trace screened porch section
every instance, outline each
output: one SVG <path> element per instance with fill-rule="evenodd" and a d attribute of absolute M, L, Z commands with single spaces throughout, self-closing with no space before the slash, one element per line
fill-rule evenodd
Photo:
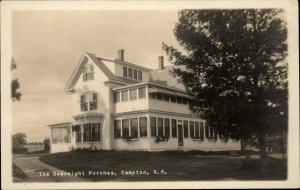
<path fill-rule="evenodd" d="M 75 138 L 75 142 L 77 143 L 96 142 L 100 142 L 101 140 L 101 124 L 99 123 L 84 123 L 86 124 L 77 125 L 73 125 L 72 128 L 72 132 Z"/>

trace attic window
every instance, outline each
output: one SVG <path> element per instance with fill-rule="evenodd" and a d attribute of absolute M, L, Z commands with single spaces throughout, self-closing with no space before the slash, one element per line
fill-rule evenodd
<path fill-rule="evenodd" d="M 83 81 L 93 80 L 94 78 L 94 72 L 93 65 L 86 65 L 85 67 L 84 65 L 83 72 Z"/>
<path fill-rule="evenodd" d="M 139 81 L 142 81 L 143 80 L 142 71 L 129 67 L 127 67 L 123 66 L 123 77 Z"/>

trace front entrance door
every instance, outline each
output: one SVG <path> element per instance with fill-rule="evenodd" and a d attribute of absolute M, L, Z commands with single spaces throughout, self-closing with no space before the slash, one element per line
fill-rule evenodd
<path fill-rule="evenodd" d="M 183 125 L 182 124 L 178 124 L 178 146 L 183 146 Z"/>

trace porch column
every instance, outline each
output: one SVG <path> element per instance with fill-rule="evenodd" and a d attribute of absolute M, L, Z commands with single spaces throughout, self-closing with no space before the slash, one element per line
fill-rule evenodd
<path fill-rule="evenodd" d="M 147 137 L 150 138 L 151 137 L 151 133 L 150 122 L 150 116 L 151 115 L 147 114 Z"/>
<path fill-rule="evenodd" d="M 81 142 L 83 142 L 83 124 L 80 125 L 81 138 Z"/>

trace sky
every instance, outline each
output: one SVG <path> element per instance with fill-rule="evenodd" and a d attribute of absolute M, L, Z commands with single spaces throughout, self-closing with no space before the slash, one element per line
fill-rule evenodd
<path fill-rule="evenodd" d="M 93 53 L 100 57 L 113 58 L 117 58 L 117 50 L 121 48 L 125 50 L 125 59 L 126 61 L 151 68 L 158 68 L 158 56 L 162 55 L 166 56 L 162 49 L 162 42 L 178 47 L 173 31 L 176 22 L 178 18 L 178 13 L 174 10 L 150 10 L 146 11 L 132 10 L 117 11 L 113 10 L 107 11 L 103 10 L 97 11 L 80 11 L 76 10 L 68 11 L 23 11 L 19 10 L 13 12 L 12 21 L 12 55 L 17 64 L 17 69 L 12 72 L 12 77 L 18 79 L 21 85 L 20 90 L 22 94 L 21 101 L 12 102 L 13 133 L 24 132 L 27 136 L 27 142 L 41 141 L 50 136 L 50 131 L 46 125 L 62 122 L 70 120 L 70 101 L 68 96 L 64 91 L 67 82 L 84 52 L 88 52 Z M 168 65 L 166 57 L 165 59 L 165 65 Z"/>

